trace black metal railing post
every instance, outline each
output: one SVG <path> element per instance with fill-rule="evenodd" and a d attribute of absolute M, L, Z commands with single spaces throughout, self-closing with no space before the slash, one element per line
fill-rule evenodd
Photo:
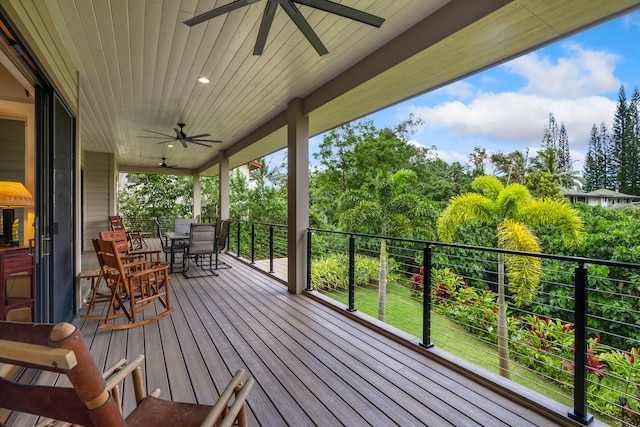
<path fill-rule="evenodd" d="M 423 340 L 420 344 L 420 346 L 427 348 L 433 347 L 434 344 L 431 341 L 430 333 L 431 317 L 431 296 L 432 292 L 431 288 L 432 282 L 431 278 L 432 262 L 432 248 L 427 244 L 423 251 L 423 264 L 424 268 L 423 277 Z"/>
<path fill-rule="evenodd" d="M 593 421 L 593 416 L 587 413 L 586 402 L 587 358 L 587 270 L 582 262 L 575 269 L 575 308 L 574 351 L 574 407 L 569 411 L 568 416 L 573 419 L 585 425 Z"/>
<path fill-rule="evenodd" d="M 241 223 L 242 222 L 238 221 L 237 230 L 237 246 L 236 257 L 240 257 L 241 239 Z"/>
<path fill-rule="evenodd" d="M 311 292 L 312 288 L 311 283 L 312 265 L 311 261 L 312 257 L 312 232 L 311 230 L 307 230 L 307 286 L 306 290 Z"/>
<path fill-rule="evenodd" d="M 349 240 L 349 298 L 347 311 L 351 312 L 356 311 L 355 306 L 354 308 L 355 302 L 355 237 L 352 235 L 350 235 Z"/>
<path fill-rule="evenodd" d="M 255 264 L 255 223 L 251 223 L 251 252 L 250 250 L 251 256 L 251 265 Z"/>
<path fill-rule="evenodd" d="M 269 230 L 269 250 L 270 268 L 269 273 L 274 273 L 274 228 L 271 224 Z"/>

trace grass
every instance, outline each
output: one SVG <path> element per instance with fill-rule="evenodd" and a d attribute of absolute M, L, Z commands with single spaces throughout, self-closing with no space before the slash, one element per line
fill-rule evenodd
<path fill-rule="evenodd" d="M 473 335 L 460 324 L 450 319 L 436 313 L 432 313 L 431 332 L 431 342 L 440 348 L 490 371 L 499 373 L 498 357 L 496 346 Z M 412 297 L 410 289 L 406 286 L 395 284 L 388 284 L 387 288 L 386 315 L 385 323 L 423 339 L 422 324 L 423 302 Z M 571 407 L 573 403 L 566 391 L 551 381 L 532 371 L 511 361 L 510 365 L 511 379 L 515 382 Z M 357 287 L 355 293 L 355 306 L 357 310 L 377 318 L 378 308 L 378 287 Z M 328 296 L 344 304 L 348 304 L 348 290 L 340 289 L 322 292 Z"/>

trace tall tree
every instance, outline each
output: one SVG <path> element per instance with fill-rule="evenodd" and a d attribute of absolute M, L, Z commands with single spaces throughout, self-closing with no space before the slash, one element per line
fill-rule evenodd
<path fill-rule="evenodd" d="M 328 133 L 320 144 L 318 153 L 313 156 L 319 163 L 319 168 L 314 173 L 313 183 L 322 188 L 326 195 L 324 200 L 330 202 L 325 207 L 325 214 L 329 224 L 336 224 L 337 201 L 341 194 L 349 189 L 360 188 L 364 183 L 373 181 L 380 170 L 390 172 L 412 167 L 416 159 L 423 158 L 425 149 L 409 143 L 412 134 L 421 121 L 412 116 L 394 127 L 376 128 L 371 120 L 363 120 L 341 126 Z M 312 205 L 317 203 L 312 199 Z M 311 196 L 316 195 L 312 191 Z"/>
<path fill-rule="evenodd" d="M 484 176 L 475 179 L 473 183 L 474 192 L 459 195 L 453 198 L 438 220 L 438 230 L 439 238 L 444 241 L 452 241 L 458 229 L 463 226 L 476 223 L 496 226 L 496 233 L 500 247 L 505 249 L 528 252 L 540 252 L 539 241 L 529 227 L 546 224 L 557 226 L 568 246 L 580 242 L 583 223 L 576 211 L 565 200 L 533 198 L 524 185 L 513 183 L 505 187 L 495 176 Z M 518 255 L 508 255 L 506 274 L 510 285 L 513 304 L 518 307 L 531 301 L 541 275 L 541 259 Z M 508 341 L 506 323 L 506 303 L 499 304 L 498 323 L 499 348 L 501 365 L 500 374 L 509 378 L 508 355 Z M 504 284 L 499 283 L 499 301 L 504 302 Z M 504 282 L 504 277 L 500 276 L 500 280 Z"/>
<path fill-rule="evenodd" d="M 605 123 L 602 122 L 599 129 L 594 123 L 591 130 L 588 151 L 585 160 L 583 175 L 585 179 L 584 191 L 592 191 L 600 188 L 615 189 L 612 185 L 613 177 L 611 176 L 610 139 Z"/>
<path fill-rule="evenodd" d="M 633 125 L 631 117 L 631 109 L 627 99 L 624 86 L 621 86 L 619 91 L 617 104 L 613 122 L 612 139 L 613 153 L 612 163 L 616 179 L 616 189 L 623 193 L 636 195 L 640 194 L 640 190 L 637 186 L 636 182 L 637 166 L 638 148 L 633 135 Z"/>
<path fill-rule="evenodd" d="M 468 157 L 473 166 L 472 175 L 473 177 L 481 176 L 485 174 L 485 161 L 490 158 L 490 153 L 484 148 L 476 146 L 473 151 Z"/>
<path fill-rule="evenodd" d="M 640 93 L 637 87 L 634 90 L 629 102 L 628 113 L 628 135 L 629 135 L 631 151 L 629 160 L 630 168 L 632 194 L 636 195 L 640 194 Z"/>
<path fill-rule="evenodd" d="M 544 130 L 541 146 L 541 151 L 553 150 L 560 169 L 568 171 L 572 170 L 573 167 L 570 153 L 569 142 L 566 128 L 563 122 L 561 122 L 559 127 L 553 113 L 549 113 L 549 121 Z"/>
<path fill-rule="evenodd" d="M 504 153 L 500 152 L 492 154 L 490 158 L 496 172 L 505 177 L 507 183 L 513 182 L 524 183 L 529 161 L 528 156 L 528 148 L 524 152 L 517 150 L 505 155 Z"/>
<path fill-rule="evenodd" d="M 559 167 L 566 171 L 571 171 L 573 168 L 570 152 L 569 143 L 566 128 L 564 124 L 565 123 L 561 123 L 560 130 L 558 136 L 558 157 Z"/>
<path fill-rule="evenodd" d="M 545 128 L 543 134 L 542 143 L 541 141 L 542 150 L 551 149 L 556 150 L 558 149 L 559 131 L 558 125 L 553 114 L 554 113 L 549 113 L 549 120 L 548 124 Z"/>
<path fill-rule="evenodd" d="M 436 214 L 432 206 L 424 202 L 414 191 L 417 176 L 413 170 L 403 169 L 392 174 L 387 171 L 380 171 L 375 180 L 358 189 L 350 189 L 341 196 L 339 200 L 340 224 L 349 231 L 358 231 L 375 233 L 383 236 L 380 241 L 380 255 L 378 317 L 381 321 L 385 321 L 386 308 L 387 249 L 385 236 L 392 236 L 433 238 L 432 231 L 436 221 Z"/>

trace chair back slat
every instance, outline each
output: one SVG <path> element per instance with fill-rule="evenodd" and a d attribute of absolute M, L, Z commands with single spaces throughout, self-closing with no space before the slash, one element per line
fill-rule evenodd
<path fill-rule="evenodd" d="M 100 239 L 107 241 L 112 241 L 116 242 L 116 249 L 118 253 L 123 254 L 128 254 L 130 251 L 130 247 L 127 238 L 126 232 L 122 230 L 117 231 L 103 231 L 99 232 Z"/>

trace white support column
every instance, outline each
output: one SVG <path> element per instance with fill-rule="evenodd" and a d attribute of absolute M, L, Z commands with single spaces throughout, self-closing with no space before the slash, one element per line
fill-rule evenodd
<path fill-rule="evenodd" d="M 201 190 L 200 177 L 195 171 L 193 174 L 193 217 L 197 222 L 201 222 Z"/>
<path fill-rule="evenodd" d="M 308 154 L 309 136 L 308 116 L 303 116 L 303 104 L 302 99 L 296 98 L 289 103 L 287 112 L 288 140 L 287 150 L 288 154 L 288 291 L 297 294 L 302 292 L 306 286 L 306 272 L 307 254 L 306 240 L 309 224 L 309 158 Z"/>
<path fill-rule="evenodd" d="M 219 205 L 218 218 L 222 220 L 229 219 L 230 212 L 229 197 L 230 193 L 229 184 L 229 161 L 224 150 L 219 153 Z"/>

